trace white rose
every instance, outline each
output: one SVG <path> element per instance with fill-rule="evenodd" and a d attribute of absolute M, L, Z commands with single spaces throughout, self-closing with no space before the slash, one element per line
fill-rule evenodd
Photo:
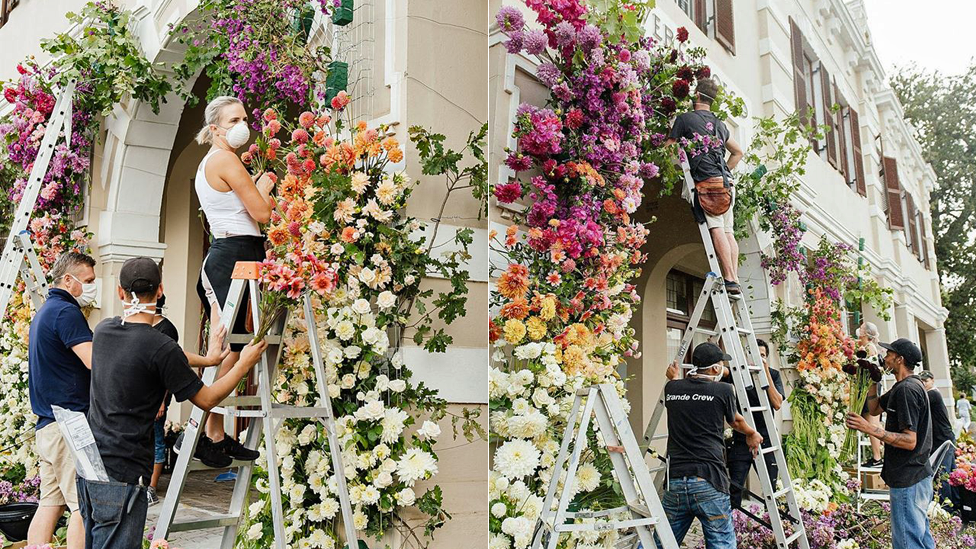
<path fill-rule="evenodd" d="M 412 275 L 407 275 L 404 280 L 405 285 L 409 286 L 410 285 L 411 285 L 415 282 L 416 278 Z"/>
<path fill-rule="evenodd" d="M 330 250 L 333 255 L 340 255 L 344 252 L 344 248 L 342 244 L 338 243 L 334 243 L 336 244 L 333 244 Z"/>
<path fill-rule="evenodd" d="M 364 420 L 381 420 L 384 416 L 385 408 L 382 402 L 378 400 L 369 401 L 365 406 L 359 408 L 354 414 L 357 419 Z"/>
<path fill-rule="evenodd" d="M 383 374 L 379 374 L 376 379 L 376 385 L 375 390 L 379 392 L 385 391 L 389 388 L 390 382 L 389 378 Z"/>
<path fill-rule="evenodd" d="M 361 353 L 362 349 L 359 347 L 354 345 L 345 348 L 343 353 L 346 358 L 350 359 L 354 359 L 358 358 Z"/>
<path fill-rule="evenodd" d="M 355 301 L 352 306 L 353 311 L 361 315 L 369 313 L 371 310 L 370 304 L 367 300 L 360 298 Z"/>
<path fill-rule="evenodd" d="M 397 299 L 395 294 L 388 290 L 386 290 L 379 295 L 377 299 L 377 304 L 380 308 L 385 309 L 389 308 L 395 305 Z"/>
<path fill-rule="evenodd" d="M 389 385 L 389 389 L 394 392 L 399 393 L 405 390 L 406 386 L 406 381 L 400 379 L 390 381 Z"/>
<path fill-rule="evenodd" d="M 393 483 L 393 479 L 392 475 L 388 472 L 382 472 L 374 479 L 374 484 L 377 488 L 381 489 L 385 488 L 389 486 Z"/>
<path fill-rule="evenodd" d="M 349 389 L 354 386 L 357 377 L 353 374 L 345 374 L 342 378 L 341 382 L 342 388 Z"/>
<path fill-rule="evenodd" d="M 249 540 L 256 540 L 262 537 L 262 528 L 263 524 L 259 522 L 252 525 L 247 532 L 247 536 Z"/>
<path fill-rule="evenodd" d="M 414 505 L 416 498 L 414 491 L 410 488 L 405 488 L 397 493 L 395 497 L 398 503 L 402 506 L 410 506 Z"/>
<path fill-rule="evenodd" d="M 416 433 L 422 438 L 429 440 L 434 439 L 441 434 L 441 430 L 438 424 L 428 420 L 423 422 L 423 426 Z"/>
<path fill-rule="evenodd" d="M 364 267 L 360 272 L 358 277 L 360 281 L 367 285 L 371 283 L 375 280 L 376 276 L 375 272 L 369 267 Z"/>

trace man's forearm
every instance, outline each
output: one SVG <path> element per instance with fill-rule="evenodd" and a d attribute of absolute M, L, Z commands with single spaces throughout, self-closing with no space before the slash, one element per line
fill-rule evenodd
<path fill-rule="evenodd" d="M 727 161 L 727 165 L 730 170 L 733 170 L 741 159 L 743 158 L 743 154 L 732 154 Z"/>
<path fill-rule="evenodd" d="M 909 450 L 914 450 L 916 445 L 916 437 L 914 434 L 889 432 L 880 427 L 876 427 L 866 433 L 870 436 L 877 438 L 884 443 L 900 449 Z"/>
<path fill-rule="evenodd" d="M 216 406 L 227 397 L 247 374 L 250 369 L 248 366 L 238 361 L 227 374 L 216 380 L 212 385 L 204 387 L 201 391 L 204 402 L 196 404 L 206 411 Z"/>
<path fill-rule="evenodd" d="M 735 420 L 731 425 L 732 429 L 748 437 L 755 433 L 755 429 L 748 425 L 743 416 L 737 413 Z"/>
<path fill-rule="evenodd" d="M 217 365 L 221 362 L 213 362 L 205 356 L 200 355 L 196 353 L 192 353 L 187 351 L 183 351 L 186 357 L 190 366 L 195 368 L 208 367 Z"/>
<path fill-rule="evenodd" d="M 868 408 L 868 413 L 873 416 L 877 416 L 881 414 L 882 410 L 878 396 L 875 394 L 868 394 L 866 401 Z"/>

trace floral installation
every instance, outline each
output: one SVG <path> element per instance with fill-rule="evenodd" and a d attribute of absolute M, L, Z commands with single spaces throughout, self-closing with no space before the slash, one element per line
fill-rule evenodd
<path fill-rule="evenodd" d="M 494 348 L 489 383 L 491 439 L 495 447 L 490 475 L 490 547 L 526 548 L 538 517 L 576 390 L 589 383 L 611 383 L 622 396 L 624 385 L 616 370 L 626 357 L 640 355 L 638 342 L 629 324 L 639 297 L 632 282 L 639 274 L 647 228 L 632 219 L 647 191 L 669 192 L 680 176 L 674 166 L 675 148 L 664 146 L 671 116 L 679 109 L 691 109 L 690 89 L 695 80 L 711 73 L 701 62 L 704 51 L 688 47 L 680 36 L 676 44 L 664 44 L 640 35 L 639 28 L 647 7 L 644 3 L 571 1 L 552 3 L 529 0 L 525 4 L 536 15 L 537 27 L 527 26 L 521 9 L 505 6 L 495 18 L 506 39 L 508 53 L 532 56 L 539 61 L 536 74 L 550 92 L 546 105 L 519 105 L 513 132 L 518 144 L 503 160 L 514 176 L 493 188 L 497 202 L 515 212 L 515 222 L 502 234 L 491 233 L 492 249 L 505 264 L 491 264 L 497 282 L 490 296 L 495 313 L 489 320 L 489 339 Z M 584 453 L 574 485 L 574 504 L 587 509 L 613 508 L 618 501 L 607 455 L 594 440 Z M 574 534 L 568 543 L 612 544 L 615 532 Z"/>
<path fill-rule="evenodd" d="M 294 301 L 307 289 L 312 291 L 315 319 L 308 319 L 297 309 L 286 327 L 282 362 L 273 385 L 278 402 L 308 407 L 316 390 L 306 323 L 316 322 L 345 470 L 333 471 L 326 433 L 315 420 L 288 419 L 274 436 L 279 455 L 287 541 L 301 547 L 340 547 L 336 473 L 345 475 L 354 513 L 354 528 L 378 539 L 393 528 L 422 545 L 450 517 L 442 507 L 443 492 L 437 485 L 422 490 L 419 484 L 432 478 L 439 470 L 434 446 L 441 433 L 441 421 L 450 415 L 455 437 L 459 426 L 469 441 L 480 434 L 476 413 L 453 414 L 445 401 L 422 383 L 414 384 L 400 348 L 404 331 L 415 330 L 414 341 L 432 351 L 444 350 L 451 341 L 443 329 L 430 326 L 434 317 L 449 323 L 464 313 L 467 274 L 460 263 L 471 241 L 470 229 L 457 234 L 460 251 L 438 256 L 430 254 L 431 241 L 416 236 L 424 224 L 402 213 L 416 183 L 396 166 L 403 158 L 403 148 L 389 127 L 370 128 L 363 122 L 346 129 L 337 113 L 348 103 L 340 102 L 330 111 L 301 113 L 295 123 L 282 119 L 274 109 L 262 112 L 262 139 L 243 156 L 246 163 L 281 172 L 272 219 L 266 231 L 272 247 L 261 269 L 263 282 L 285 297 L 285 307 L 294 309 Z M 249 505 L 240 529 L 237 548 L 265 548 L 274 536 L 264 448 L 254 477 L 258 497 Z M 463 155 L 441 147 L 444 137 L 419 128 L 410 128 L 427 173 L 450 172 L 454 181 L 480 177 L 481 167 L 457 169 Z M 452 290 L 438 295 L 420 286 L 423 275 L 437 269 L 454 282 Z M 415 507 L 428 516 L 420 532 L 412 531 L 400 517 L 406 507 Z M 480 131 L 469 138 L 469 150 L 479 150 L 485 134 Z M 413 304 L 425 304 L 420 320 L 411 317 Z"/>
<path fill-rule="evenodd" d="M 881 368 L 876 361 L 867 359 L 865 350 L 860 350 L 856 352 L 857 360 L 844 365 L 843 370 L 848 378 L 848 405 L 845 413 L 860 415 L 867 400 L 869 390 L 871 386 L 882 381 L 883 375 Z M 848 429 L 843 446 L 840 461 L 847 462 L 856 458 L 856 452 L 859 439 L 858 432 L 852 429 Z"/>
<path fill-rule="evenodd" d="M 957 447 L 955 453 L 955 469 L 949 476 L 948 480 L 951 485 L 959 487 L 972 492 L 976 492 L 976 444 L 970 436 L 963 434 L 957 442 Z"/>

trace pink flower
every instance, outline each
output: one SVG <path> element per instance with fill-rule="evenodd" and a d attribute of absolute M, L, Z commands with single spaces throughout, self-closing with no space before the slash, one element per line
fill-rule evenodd
<path fill-rule="evenodd" d="M 269 108 L 264 111 L 263 116 L 264 120 L 269 122 L 276 119 L 277 118 L 277 114 L 276 113 L 273 109 Z"/>
<path fill-rule="evenodd" d="M 304 128 L 309 128 L 314 124 L 315 120 L 315 116 L 309 111 L 304 111 L 299 117 L 299 124 Z"/>
<path fill-rule="evenodd" d="M 302 144 L 306 143 L 309 139 L 309 136 L 306 130 L 300 128 L 293 131 L 291 137 L 292 141 Z"/>
<path fill-rule="evenodd" d="M 495 195 L 499 202 L 504 203 L 511 203 L 521 198 L 522 194 L 522 189 L 521 184 L 518 180 L 514 180 L 508 183 L 495 186 Z"/>
<path fill-rule="evenodd" d="M 345 91 L 341 91 L 332 99 L 331 104 L 332 108 L 336 110 L 340 110 L 349 104 L 350 100 L 349 95 Z"/>
<path fill-rule="evenodd" d="M 276 135 L 281 128 L 281 124 L 276 120 L 270 120 L 266 127 L 265 132 L 269 137 Z"/>

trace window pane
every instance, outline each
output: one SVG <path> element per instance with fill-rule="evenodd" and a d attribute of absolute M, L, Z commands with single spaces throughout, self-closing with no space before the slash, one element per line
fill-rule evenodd
<path fill-rule="evenodd" d="M 668 328 L 667 333 L 667 357 L 669 362 L 674 359 L 675 356 L 679 349 L 681 339 L 683 336 L 682 330 L 675 328 Z"/>
<path fill-rule="evenodd" d="M 691 0 L 677 0 L 677 3 L 680 9 L 686 13 L 688 17 L 693 19 L 693 8 Z"/>
<path fill-rule="evenodd" d="M 687 308 L 687 300 L 686 280 L 682 272 L 670 272 L 667 277 L 667 309 L 678 314 L 686 315 L 690 314 Z"/>

